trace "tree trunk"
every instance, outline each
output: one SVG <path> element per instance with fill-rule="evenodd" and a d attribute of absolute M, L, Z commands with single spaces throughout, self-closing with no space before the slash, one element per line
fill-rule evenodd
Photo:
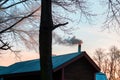
<path fill-rule="evenodd" d="M 41 13 L 40 32 L 39 38 L 41 39 L 39 39 L 40 45 L 39 49 L 40 51 L 40 58 L 41 72 L 41 80 L 52 80 L 52 29 L 53 25 L 52 16 L 51 9 L 52 11 L 51 7 L 52 9 L 51 4 L 51 0 L 42 0 L 42 4 L 41 2 L 42 8 Z"/>

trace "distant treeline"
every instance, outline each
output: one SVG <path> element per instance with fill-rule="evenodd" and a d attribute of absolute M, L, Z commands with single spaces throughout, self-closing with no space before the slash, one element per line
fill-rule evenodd
<path fill-rule="evenodd" d="M 120 48 L 119 50 L 116 46 L 112 46 L 111 48 L 107 50 L 101 48 L 97 49 L 96 49 L 93 57 L 95 61 L 101 69 L 101 71 L 105 73 L 107 75 L 108 79 L 109 80 L 120 80 Z"/>

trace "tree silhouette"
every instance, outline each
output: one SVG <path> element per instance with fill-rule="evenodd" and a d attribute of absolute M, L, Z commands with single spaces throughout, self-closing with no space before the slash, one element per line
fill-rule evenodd
<path fill-rule="evenodd" d="M 105 73 L 107 76 L 109 80 L 119 80 L 120 78 L 120 74 L 119 73 L 120 69 L 119 65 L 120 66 L 119 62 L 120 64 L 119 60 L 120 62 L 120 51 L 116 46 L 112 46 L 109 50 L 109 52 L 105 52 L 105 51 L 101 49 L 98 49 L 96 50 L 97 54 L 97 56 L 95 52 L 94 59 L 98 65 L 101 69 L 101 71 Z"/>

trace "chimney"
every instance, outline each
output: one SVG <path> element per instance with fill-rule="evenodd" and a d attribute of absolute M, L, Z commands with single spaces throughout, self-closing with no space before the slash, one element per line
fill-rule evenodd
<path fill-rule="evenodd" d="M 78 53 L 82 52 L 81 51 L 81 44 L 78 44 Z"/>
<path fill-rule="evenodd" d="M 81 51 L 81 45 L 83 42 L 81 39 L 78 44 L 78 53 L 82 52 Z"/>

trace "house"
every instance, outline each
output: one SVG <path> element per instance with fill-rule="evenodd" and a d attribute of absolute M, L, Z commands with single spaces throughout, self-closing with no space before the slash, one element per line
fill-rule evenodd
<path fill-rule="evenodd" d="M 57 56 L 52 57 L 53 65 L 53 79 L 56 80 L 96 80 L 96 73 L 100 72 L 100 69 L 95 63 L 88 55 L 86 52 L 81 52 L 79 48 L 78 47 L 78 52 L 68 54 Z M 0 76 L 1 80 L 40 80 L 40 68 L 39 59 L 34 59 L 36 60 L 32 60 L 21 62 L 16 63 L 1 70 L 0 71 Z"/>

